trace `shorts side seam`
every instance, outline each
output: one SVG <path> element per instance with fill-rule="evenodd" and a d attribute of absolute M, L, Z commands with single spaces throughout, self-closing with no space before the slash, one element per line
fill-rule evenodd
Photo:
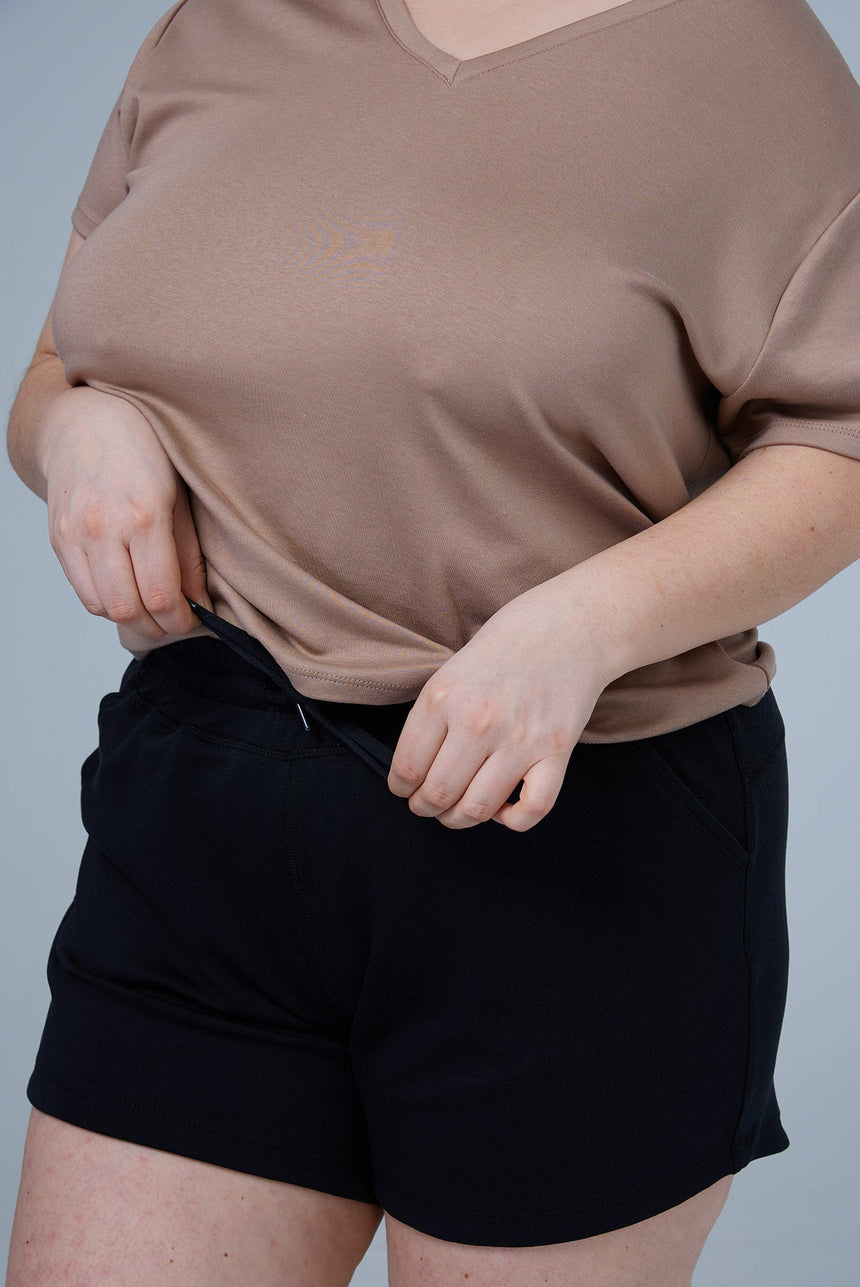
<path fill-rule="evenodd" d="M 733 1171 L 737 1166 L 737 1160 L 742 1150 L 743 1137 L 739 1135 L 745 1112 L 752 1082 L 753 1052 L 753 988 L 754 978 L 750 946 L 750 886 L 753 855 L 754 834 L 749 780 L 744 770 L 739 745 L 739 737 L 731 718 L 726 714 L 726 722 L 730 730 L 735 755 L 741 775 L 743 790 L 745 824 L 745 833 L 750 861 L 744 876 L 743 916 L 742 939 L 747 981 L 745 1005 L 746 1009 L 746 1054 L 743 1086 L 736 1124 L 733 1132 L 731 1150 Z"/>

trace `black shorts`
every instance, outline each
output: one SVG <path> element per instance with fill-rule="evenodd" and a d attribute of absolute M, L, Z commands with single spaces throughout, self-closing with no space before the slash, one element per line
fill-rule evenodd
<path fill-rule="evenodd" d="M 412 813 L 371 764 L 222 639 L 197 636 L 134 658 L 98 708 L 98 744 L 81 767 L 81 809 L 87 836 L 74 896 L 58 927 L 47 961 L 51 1000 L 27 1095 L 36 1108 L 84 1128 L 234 1169 L 383 1206 L 392 1216 L 435 1237 L 472 1245 L 533 1246 L 584 1238 L 646 1219 L 761 1157 L 789 1147 L 772 1083 L 789 971 L 785 895 L 788 786 L 784 724 L 772 689 L 753 707 L 739 706 L 677 731 L 635 741 L 575 745 L 558 799 L 545 819 L 521 834 L 490 821 L 457 831 Z M 392 750 L 411 703 L 386 708 L 316 702 L 314 708 L 351 716 Z"/>

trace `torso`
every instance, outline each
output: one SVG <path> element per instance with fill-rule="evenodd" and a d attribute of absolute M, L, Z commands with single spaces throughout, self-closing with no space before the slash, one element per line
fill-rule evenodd
<path fill-rule="evenodd" d="M 415 27 L 434 45 L 461 60 L 475 58 L 624 4 L 628 0 L 614 0 L 614 4 L 599 0 L 504 0 L 494 4 L 489 0 L 404 0 Z"/>

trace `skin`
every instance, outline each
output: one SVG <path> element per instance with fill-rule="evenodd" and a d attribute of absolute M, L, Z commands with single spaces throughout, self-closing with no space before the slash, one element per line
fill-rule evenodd
<path fill-rule="evenodd" d="M 754 451 L 681 511 L 504 605 L 426 684 L 407 720 L 393 758 L 388 787 L 414 811 L 455 829 L 490 820 L 523 832 L 547 815 L 559 793 L 569 757 L 601 692 L 616 676 L 780 615 L 859 557 L 860 462 L 815 447 L 774 445 Z M 31 1109 L 10 1250 L 7 1287 L 100 1287 L 175 1282 L 183 1287 L 276 1287 L 336 1287 L 348 1283 L 384 1216 L 391 1287 L 442 1287 L 469 1279 L 472 1287 L 688 1287 L 696 1261 L 728 1195 L 732 1176 L 647 1221 L 592 1238 L 532 1248 L 471 1247 L 435 1239 L 364 1203 L 222 1168 L 80 1129 Z M 183 595 L 210 607 L 204 563 L 183 484 L 145 418 L 123 398 L 66 384 L 52 338 L 50 314 L 10 415 L 7 452 L 25 485 L 47 502 L 50 542 L 85 609 L 152 639 L 186 632 L 198 624 Z M 430 41 L 459 59 L 472 58 L 614 6 L 584 0 L 546 0 L 540 4 L 410 0 L 408 11 Z M 521 778 L 525 782 L 517 803 L 504 803 Z M 83 242 L 73 233 L 65 263 Z"/>
<path fill-rule="evenodd" d="M 14 1219 L 6 1287 L 252 1287 L 347 1287 L 384 1217 L 381 1208 L 294 1185 L 264 1179 L 83 1130 L 33 1109 L 26 1141 L 20 1191 Z M 547 1287 L 689 1287 L 693 1267 L 728 1194 L 730 1176 L 680 1205 L 636 1225 L 578 1241 L 523 1248 L 473 1247 L 432 1238 L 385 1214 L 389 1287 Z"/>
<path fill-rule="evenodd" d="M 406 0 L 406 6 L 416 28 L 433 44 L 460 60 L 477 57 L 484 53 L 515 44 L 597 13 L 601 13 L 624 4 L 627 0 L 617 0 L 613 3 L 602 3 L 598 0 L 532 0 L 526 5 L 520 0 L 471 0 L 467 5 L 460 0 Z"/>
<path fill-rule="evenodd" d="M 339 1287 L 349 1283 L 382 1218 L 381 1208 L 292 1184 L 277 1182 L 91 1132 L 32 1109 L 25 1145 L 20 1190 L 13 1224 L 6 1287 L 286 1287 Z"/>

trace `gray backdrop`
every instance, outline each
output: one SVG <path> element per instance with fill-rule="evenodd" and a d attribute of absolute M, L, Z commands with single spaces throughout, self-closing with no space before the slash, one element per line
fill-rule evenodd
<path fill-rule="evenodd" d="M 694 1280 L 697 1287 L 855 1287 L 860 1280 L 860 1240 L 856 1222 L 860 1189 L 860 1042 L 857 1025 L 860 936 L 857 932 L 860 690 L 857 680 L 859 562 L 760 631 L 776 651 L 779 670 L 773 687 L 786 721 L 791 784 L 788 890 L 792 953 L 789 997 L 777 1071 L 777 1090 L 791 1146 L 784 1154 L 754 1162 L 734 1180 L 730 1199 L 706 1247 Z M 114 625 L 85 612 L 47 541 L 46 505 L 18 480 L 4 452 L 0 466 L 3 536 L 0 552 L 6 623 L 2 643 L 2 815 L 3 885 L 0 960 L 3 1017 L 0 1098 L 0 1231 L 4 1257 L 19 1179 L 21 1153 L 29 1108 L 24 1093 L 49 997 L 44 968 L 52 936 L 72 895 L 84 835 L 78 801 L 80 764 L 97 743 L 97 701 L 116 684 L 130 657 L 118 644 Z M 3 265 L 0 376 L 4 420 L 51 302 L 71 226 L 69 217 L 100 133 L 136 49 L 170 0 L 77 0 L 0 0 L 0 111 L 3 127 Z M 812 5 L 860 80 L 860 41 L 854 0 L 816 0 Z M 353 1280 L 360 1287 L 382 1287 L 386 1282 L 383 1227 Z"/>

